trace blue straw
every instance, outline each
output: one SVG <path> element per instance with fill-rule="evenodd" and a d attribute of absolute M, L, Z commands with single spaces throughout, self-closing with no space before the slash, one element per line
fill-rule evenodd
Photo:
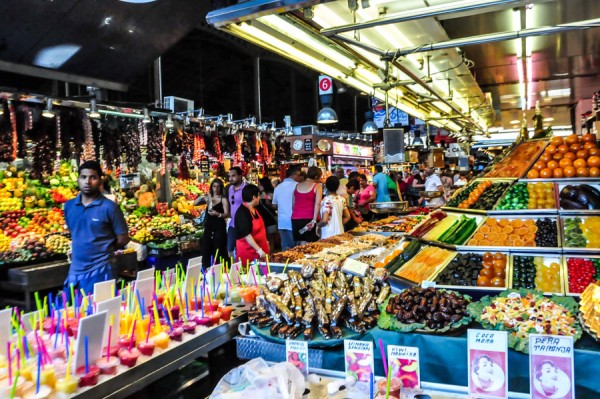
<path fill-rule="evenodd" d="M 38 360 L 37 369 L 36 388 L 36 394 L 38 394 L 40 389 L 41 373 L 42 355 L 42 351 L 38 352 Z"/>
<path fill-rule="evenodd" d="M 84 339 L 84 346 L 85 364 L 85 373 L 88 374 L 89 372 L 89 367 L 88 348 L 88 336 L 85 336 Z"/>
<path fill-rule="evenodd" d="M 186 307 L 185 305 L 186 312 L 186 316 L 188 320 L 189 318 L 189 308 L 188 293 L 186 292 L 184 296 L 185 296 L 185 301 Z"/>
<path fill-rule="evenodd" d="M 370 382 L 369 386 L 370 390 L 370 399 L 374 399 L 374 375 L 372 371 L 370 374 Z"/>
<path fill-rule="evenodd" d="M 61 313 L 63 312 L 58 312 L 57 326 L 55 330 L 55 335 L 54 348 L 55 350 L 57 346 L 58 336 L 60 335 L 61 319 Z"/>
<path fill-rule="evenodd" d="M 220 283 L 219 281 L 215 289 L 214 294 L 214 299 L 217 299 L 218 290 L 220 287 Z"/>
<path fill-rule="evenodd" d="M 197 283 L 194 287 L 194 292 L 195 306 L 195 310 L 196 312 L 198 311 L 198 307 L 197 290 Z"/>
<path fill-rule="evenodd" d="M 163 313 L 165 316 L 166 321 L 169 326 L 171 331 L 173 331 L 173 327 L 169 319 L 168 314 L 166 310 L 163 305 L 160 305 L 162 309 Z"/>
<path fill-rule="evenodd" d="M 140 306 L 141 310 L 142 318 L 144 315 L 143 304 L 141 298 L 139 290 L 136 290 L 136 294 L 139 306 Z"/>

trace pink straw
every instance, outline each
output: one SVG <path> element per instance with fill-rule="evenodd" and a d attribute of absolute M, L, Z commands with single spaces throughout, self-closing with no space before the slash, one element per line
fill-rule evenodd
<path fill-rule="evenodd" d="M 12 385 L 12 366 L 11 347 L 11 343 L 9 342 L 7 342 L 7 350 L 8 370 L 8 375 L 9 385 Z"/>
<path fill-rule="evenodd" d="M 388 365 L 383 344 L 381 337 L 378 341 L 381 353 L 383 364 L 384 371 L 386 376 L 388 375 Z"/>
<path fill-rule="evenodd" d="M 255 271 L 254 272 L 254 268 L 251 268 L 252 275 L 255 282 L 255 285 L 258 286 L 258 284 Z"/>
<path fill-rule="evenodd" d="M 106 358 L 108 362 L 110 358 L 111 337 L 112 333 L 112 329 L 113 327 L 111 323 L 109 326 L 108 339 L 107 345 Z"/>
<path fill-rule="evenodd" d="M 210 292 L 207 286 L 206 288 L 205 286 L 206 292 L 208 295 L 209 304 L 211 309 L 211 313 L 212 311 L 212 304 Z"/>
<path fill-rule="evenodd" d="M 17 371 L 20 371 L 21 358 L 20 349 L 18 348 L 16 348 L 16 356 L 17 360 L 16 365 L 17 363 Z"/>
<path fill-rule="evenodd" d="M 134 339 L 136 326 L 137 320 L 137 318 L 134 319 L 134 320 L 132 332 L 130 339 L 129 348 L 130 349 L 132 348 Z"/>

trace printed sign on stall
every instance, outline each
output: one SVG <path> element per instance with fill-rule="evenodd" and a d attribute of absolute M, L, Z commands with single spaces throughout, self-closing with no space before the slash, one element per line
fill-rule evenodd
<path fill-rule="evenodd" d="M 419 353 L 419 349 L 415 347 L 388 345 L 387 349 L 388 367 L 390 368 L 392 378 L 399 378 L 403 384 L 402 386 L 406 388 L 420 388 L 420 376 Z"/>
<path fill-rule="evenodd" d="M 370 381 L 370 376 L 374 371 L 373 343 L 368 341 L 348 340 L 344 340 L 345 371 L 347 375 L 355 377 L 357 381 L 368 382 Z"/>
<path fill-rule="evenodd" d="M 530 334 L 529 339 L 530 369 L 530 385 L 531 399 L 571 399 L 575 398 L 573 386 L 574 382 L 573 338 L 568 336 L 543 335 L 537 334 Z"/>
<path fill-rule="evenodd" d="M 469 394 L 474 398 L 507 398 L 508 394 L 507 369 L 507 345 L 508 343 L 507 332 L 502 331 L 478 330 L 468 329 L 468 344 L 469 376 L 468 380 Z"/>
<path fill-rule="evenodd" d="M 286 340 L 286 356 L 287 362 L 291 363 L 298 368 L 301 373 L 306 377 L 308 376 L 308 342 L 306 341 Z"/>

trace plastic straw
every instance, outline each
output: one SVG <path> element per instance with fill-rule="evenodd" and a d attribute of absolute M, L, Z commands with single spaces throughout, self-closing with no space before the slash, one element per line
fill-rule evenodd
<path fill-rule="evenodd" d="M 224 305 L 226 306 L 228 303 L 229 284 L 227 283 L 225 283 L 225 301 Z"/>
<path fill-rule="evenodd" d="M 8 384 L 11 385 L 12 383 L 12 362 L 11 347 L 11 343 L 9 342 L 7 342 L 7 354 L 8 366 L 7 364 L 8 370 Z"/>
<path fill-rule="evenodd" d="M 89 372 L 89 363 L 88 344 L 88 336 L 85 336 L 84 339 L 84 346 L 85 364 L 85 373 L 88 374 Z"/>
<path fill-rule="evenodd" d="M 186 291 L 185 296 L 185 308 L 186 318 L 189 319 L 189 311 L 188 298 L 188 294 Z"/>
<path fill-rule="evenodd" d="M 266 257 L 266 261 L 268 273 L 269 275 L 271 272 L 269 259 L 269 255 L 267 254 L 264 256 Z"/>
<path fill-rule="evenodd" d="M 71 300 L 74 305 L 75 303 L 75 297 L 74 286 L 71 282 L 69 285 L 70 286 Z"/>
<path fill-rule="evenodd" d="M 10 395 L 10 399 L 13 399 L 15 396 L 17 386 L 19 377 L 20 375 L 20 370 L 17 370 L 15 378 L 12 384 L 11 394 Z"/>
<path fill-rule="evenodd" d="M 370 374 L 370 381 L 369 385 L 370 399 L 374 399 L 374 375 L 372 371 Z"/>
<path fill-rule="evenodd" d="M 217 299 L 218 289 L 219 291 L 220 286 L 220 282 L 218 282 L 213 294 L 213 299 Z"/>
<path fill-rule="evenodd" d="M 173 331 L 173 326 L 171 322 L 170 322 L 168 318 L 166 320 L 169 326 L 171 331 Z M 168 312 L 163 308 L 165 307 L 161 305 L 163 312 L 164 313 Z"/>
<path fill-rule="evenodd" d="M 134 339 L 136 326 L 137 322 L 137 318 L 134 318 L 133 327 L 131 333 L 129 345 L 129 349 L 131 349 L 132 348 Z"/>
<path fill-rule="evenodd" d="M 142 302 L 139 290 L 136 290 L 137 301 L 140 308 L 142 307 Z M 142 317 L 144 314 L 143 309 L 140 310 L 140 312 L 142 313 Z"/>
<path fill-rule="evenodd" d="M 289 259 L 287 259 L 287 260 L 282 273 L 286 273 L 285 272 L 287 268 L 289 263 Z"/>
<path fill-rule="evenodd" d="M 65 381 L 66 380 L 68 381 L 70 378 L 71 370 L 71 366 L 72 356 L 70 352 L 68 350 L 67 353 L 67 365 Z"/>
<path fill-rule="evenodd" d="M 195 306 L 195 310 L 197 313 L 198 309 L 197 291 L 197 287 L 194 282 L 194 281 L 193 277 L 191 280 L 191 284 L 193 289 L 194 294 Z M 187 303 L 187 298 L 186 301 Z M 186 293 L 187 295 L 187 292 Z"/>
<path fill-rule="evenodd" d="M 152 323 L 149 316 L 146 338 L 145 342 L 148 343 L 150 335 Z"/>
<path fill-rule="evenodd" d="M 58 319 L 57 324 L 55 330 L 55 336 L 54 345 L 54 349 L 56 349 L 58 340 L 58 336 L 62 334 L 60 334 L 61 320 L 61 312 L 58 312 Z"/>
<path fill-rule="evenodd" d="M 251 268 L 252 275 L 255 282 L 255 285 L 258 286 L 257 277 L 256 279 L 256 274 L 253 268 Z"/>
<path fill-rule="evenodd" d="M 217 261 L 218 257 L 219 250 L 218 247 L 215 253 L 214 260 L 216 262 L 212 263 L 212 257 L 211 260 L 211 264 L 215 265 Z"/>
<path fill-rule="evenodd" d="M 17 376 L 20 371 L 21 363 L 21 352 L 19 348 L 16 348 L 16 358 L 17 372 Z M 16 377 L 17 379 L 19 378 L 17 377 Z"/>
<path fill-rule="evenodd" d="M 391 380 L 391 370 L 389 370 L 389 372 L 387 374 L 386 392 L 386 394 L 385 398 L 388 399 L 389 399 L 390 390 Z"/>
<path fill-rule="evenodd" d="M 158 301 L 156 300 L 154 301 L 153 302 L 153 310 L 155 321 L 155 325 L 156 327 L 160 326 L 160 320 L 158 316 Z"/>
<path fill-rule="evenodd" d="M 389 374 L 388 373 L 388 365 L 383 344 L 381 337 L 378 341 L 381 354 L 382 357 L 383 367 L 385 375 Z"/>
<path fill-rule="evenodd" d="M 206 287 L 206 291 L 208 295 L 209 304 L 211 308 L 211 312 L 212 310 L 212 301 L 210 297 L 210 292 L 208 288 L 209 287 Z"/>
<path fill-rule="evenodd" d="M 40 351 L 38 354 L 37 374 L 36 383 L 36 394 L 38 394 L 40 389 L 41 371 L 42 359 L 42 355 Z"/>
<path fill-rule="evenodd" d="M 106 354 L 106 360 L 108 361 L 110 357 L 111 340 L 112 332 L 112 327 L 113 329 L 112 321 L 109 326 L 108 338 Z"/>

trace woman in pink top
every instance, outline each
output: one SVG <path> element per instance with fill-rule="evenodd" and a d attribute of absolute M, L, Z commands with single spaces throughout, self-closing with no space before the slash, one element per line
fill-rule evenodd
<path fill-rule="evenodd" d="M 367 178 L 365 174 L 360 174 L 359 177 L 360 189 L 357 195 L 357 206 L 360 212 L 363 216 L 363 220 L 370 220 L 373 214 L 370 210 L 369 203 L 375 202 L 376 196 L 376 191 L 373 185 L 368 184 Z"/>
<path fill-rule="evenodd" d="M 317 241 L 318 239 L 315 228 L 322 198 L 322 187 L 321 182 L 322 172 L 320 168 L 312 166 L 308 168 L 305 181 L 298 183 L 294 192 L 292 214 L 292 227 L 294 239 L 298 244 Z M 308 227 L 308 229 L 303 228 Z"/>

